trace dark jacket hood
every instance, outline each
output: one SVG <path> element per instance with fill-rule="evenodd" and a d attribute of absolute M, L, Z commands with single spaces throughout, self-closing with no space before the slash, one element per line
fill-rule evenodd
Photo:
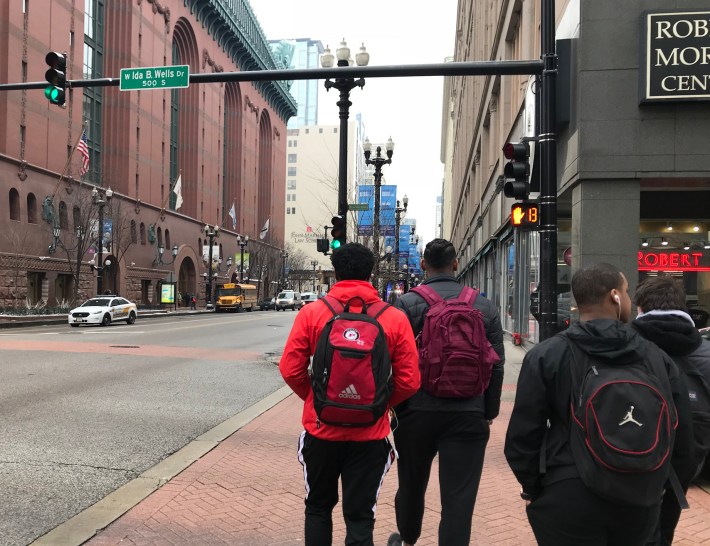
<path fill-rule="evenodd" d="M 617 320 L 607 319 L 596 319 L 588 321 L 573 323 L 567 331 L 567 335 L 576 345 L 580 349 L 592 357 L 607 360 L 612 360 L 620 364 L 636 360 L 643 354 L 642 345 L 643 341 L 637 332 L 629 328 L 623 323 Z"/>
<path fill-rule="evenodd" d="M 653 342 L 671 356 L 685 356 L 695 351 L 702 344 L 702 338 L 696 328 L 683 316 L 671 314 L 656 315 L 651 312 L 640 317 L 633 321 L 632 326 L 644 337 Z"/>

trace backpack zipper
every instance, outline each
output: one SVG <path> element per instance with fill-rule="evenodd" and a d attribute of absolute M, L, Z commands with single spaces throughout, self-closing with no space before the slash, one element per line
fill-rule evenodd
<path fill-rule="evenodd" d="M 592 365 L 587 371 L 583 380 L 580 387 L 578 398 L 578 409 L 581 409 L 582 403 L 582 394 L 584 390 L 584 386 L 591 371 L 595 376 L 599 375 L 598 371 L 595 365 Z"/>

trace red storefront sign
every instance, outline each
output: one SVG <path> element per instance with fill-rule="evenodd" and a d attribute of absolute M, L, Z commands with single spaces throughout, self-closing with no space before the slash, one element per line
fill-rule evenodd
<path fill-rule="evenodd" d="M 639 271 L 695 271 L 697 272 L 710 271 L 710 260 L 706 254 L 702 252 L 648 252 L 638 251 L 638 267 Z"/>

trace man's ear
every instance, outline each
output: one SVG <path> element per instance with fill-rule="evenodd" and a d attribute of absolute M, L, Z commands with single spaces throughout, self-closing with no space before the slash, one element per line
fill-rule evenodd
<path fill-rule="evenodd" d="M 423 258 L 421 259 L 420 260 L 420 268 L 424 271 L 428 270 L 427 269 L 425 260 Z"/>
<path fill-rule="evenodd" d="M 456 272 L 459 264 L 458 259 L 456 259 L 453 261 L 452 268 L 455 273 Z"/>

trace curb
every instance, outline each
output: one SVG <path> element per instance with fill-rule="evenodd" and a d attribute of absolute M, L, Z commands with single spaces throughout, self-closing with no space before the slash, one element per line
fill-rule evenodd
<path fill-rule="evenodd" d="M 225 439 L 282 401 L 292 393 L 291 389 L 285 386 L 202 434 L 180 449 L 108 495 L 32 542 L 29 546 L 80 546 L 123 515 L 196 461 L 216 447 Z"/>
<path fill-rule="evenodd" d="M 67 314 L 60 315 L 49 315 L 45 317 L 37 316 L 28 317 L 16 316 L 7 316 L 0 319 L 0 329 L 8 329 L 26 327 L 61 324 L 67 324 Z M 202 309 L 194 311 L 147 311 L 143 312 L 139 311 L 138 319 L 155 318 L 164 317 L 197 315 L 215 312 Z"/>

